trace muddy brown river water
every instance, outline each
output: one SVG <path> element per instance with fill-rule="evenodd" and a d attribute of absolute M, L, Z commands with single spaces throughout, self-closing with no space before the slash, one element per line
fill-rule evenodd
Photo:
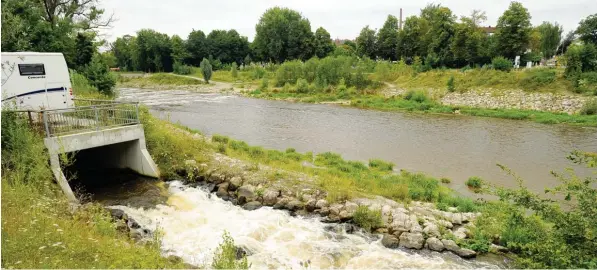
<path fill-rule="evenodd" d="M 372 158 L 379 158 L 396 163 L 396 169 L 423 172 L 436 177 L 449 177 L 452 181 L 450 187 L 463 194 L 472 195 L 463 183 L 471 176 L 478 176 L 494 184 L 512 187 L 516 186 L 516 181 L 497 167 L 497 162 L 510 168 L 525 180 L 525 184 L 538 193 L 558 183 L 550 174 L 551 170 L 561 171 L 568 167 L 573 168 L 582 175 L 589 172 L 585 169 L 570 163 L 565 157 L 573 150 L 597 151 L 597 129 L 564 125 L 548 125 L 525 121 L 453 115 L 439 115 L 399 112 L 384 112 L 329 105 L 297 103 L 254 99 L 231 95 L 211 94 L 175 90 L 158 91 L 120 88 L 120 100 L 136 100 L 149 105 L 153 114 L 209 134 L 219 134 L 245 141 L 250 144 L 282 150 L 291 147 L 301 152 L 312 151 L 316 153 L 328 151 L 340 153 L 344 158 L 365 161 Z"/>

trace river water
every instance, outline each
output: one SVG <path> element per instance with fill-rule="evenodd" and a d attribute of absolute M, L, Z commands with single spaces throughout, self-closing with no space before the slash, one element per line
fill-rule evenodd
<path fill-rule="evenodd" d="M 499 185 L 512 185 L 513 181 L 494 165 L 498 162 L 508 166 L 525 178 L 530 187 L 541 192 L 545 186 L 557 183 L 549 175 L 549 169 L 562 169 L 569 166 L 564 156 L 573 149 L 597 150 L 597 129 L 542 125 L 529 122 L 482 118 L 371 111 L 328 105 L 301 104 L 288 102 L 259 100 L 230 95 L 206 94 L 184 91 L 156 91 L 136 89 L 121 89 L 119 100 L 137 100 L 150 106 L 152 113 L 158 116 L 210 134 L 218 133 L 269 148 L 282 149 L 293 147 L 299 151 L 338 152 L 348 159 L 364 160 L 380 158 L 396 163 L 398 168 L 424 172 L 435 176 L 452 178 L 451 187 L 464 193 L 468 192 L 463 183 L 468 176 L 477 175 Z M 474 260 L 464 260 L 448 252 L 443 253 L 384 248 L 378 236 L 359 233 L 349 234 L 315 218 L 293 217 L 286 212 L 266 207 L 253 211 L 247 211 L 208 193 L 200 188 L 187 186 L 176 180 L 164 186 L 162 182 L 138 179 L 135 183 L 122 183 L 120 187 L 95 192 L 95 199 L 114 208 L 122 209 L 145 228 L 162 231 L 162 248 L 165 255 L 175 255 L 194 265 L 208 266 L 225 230 L 229 232 L 238 246 L 248 251 L 248 258 L 254 268 L 301 269 L 307 263 L 310 268 L 350 268 L 385 269 L 408 268 L 487 268 L 504 267 L 503 259 L 485 256 Z"/>
<path fill-rule="evenodd" d="M 572 164 L 565 157 L 573 150 L 597 151 L 597 129 L 559 125 L 548 125 L 525 121 L 451 115 L 434 115 L 417 113 L 383 112 L 330 105 L 295 103 L 254 99 L 231 95 L 207 94 L 184 91 L 155 91 L 144 89 L 120 89 L 120 99 L 139 101 L 150 106 L 152 112 L 156 115 L 201 131 L 209 135 L 219 134 L 245 141 L 250 144 L 281 150 L 291 147 L 301 152 L 312 151 L 316 153 L 328 151 L 340 153 L 344 158 L 365 161 L 372 158 L 380 158 L 395 163 L 397 169 L 421 172 L 437 177 L 449 177 L 452 181 L 451 188 L 465 195 L 474 196 L 463 184 L 470 176 L 478 176 L 496 185 L 515 187 L 516 181 L 497 167 L 496 163 L 504 164 L 525 180 L 525 185 L 538 193 L 559 182 L 550 174 L 550 170 L 561 171 L 570 166 L 582 174 L 588 173 L 586 169 Z"/>
<path fill-rule="evenodd" d="M 161 247 L 166 256 L 176 255 L 188 263 L 199 266 L 209 266 L 212 262 L 214 251 L 222 241 L 222 235 L 225 231 L 229 232 L 237 246 L 246 250 L 253 269 L 304 269 L 307 264 L 310 269 L 335 268 L 370 269 L 424 268 L 494 268 L 505 266 L 499 258 L 486 256 L 476 260 L 464 260 L 449 252 L 412 251 L 399 249 L 390 249 L 383 247 L 379 236 L 360 233 L 349 234 L 337 225 L 324 224 L 316 218 L 291 217 L 287 212 L 266 207 L 252 211 L 248 211 L 223 200 L 199 188 L 186 186 L 176 180 L 167 185 L 167 202 L 159 204 L 155 207 L 143 208 L 134 205 L 138 196 L 148 194 L 147 184 L 141 185 L 125 185 L 129 188 L 143 186 L 136 193 L 134 189 L 116 199 L 113 194 L 108 195 L 98 194 L 98 200 L 105 203 L 127 204 L 128 199 L 134 206 L 115 205 L 110 207 L 123 210 L 145 228 L 152 230 L 159 229 L 162 233 Z"/>

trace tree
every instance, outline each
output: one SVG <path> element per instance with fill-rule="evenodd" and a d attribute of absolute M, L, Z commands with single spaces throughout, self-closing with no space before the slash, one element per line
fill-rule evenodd
<path fill-rule="evenodd" d="M 203 58 L 208 57 L 209 51 L 205 34 L 200 30 L 192 30 L 187 39 L 186 44 L 187 51 L 189 54 L 188 60 L 186 62 L 190 64 L 195 66 L 199 66 Z"/>
<path fill-rule="evenodd" d="M 175 62 L 182 63 L 187 59 L 189 58 L 189 54 L 186 48 L 186 44 L 184 40 L 177 35 L 173 35 L 171 38 L 171 57 L 174 63 Z"/>
<path fill-rule="evenodd" d="M 485 11 L 477 10 L 476 9 L 471 12 L 470 19 L 473 25 L 477 27 L 478 27 L 482 24 L 487 20 L 486 12 Z"/>
<path fill-rule="evenodd" d="M 559 45 L 557 51 L 558 54 L 564 54 L 567 50 L 570 45 L 572 45 L 572 44 L 576 38 L 576 33 L 573 31 L 569 31 Z"/>
<path fill-rule="evenodd" d="M 421 56 L 426 55 L 427 48 L 423 43 L 422 37 L 427 30 L 427 21 L 419 17 L 415 16 L 411 16 L 406 19 L 402 30 L 399 34 L 398 57 L 405 58 L 407 62 L 411 63 L 415 56 Z"/>
<path fill-rule="evenodd" d="M 83 69 L 83 73 L 88 79 L 91 85 L 97 88 L 101 92 L 105 94 L 109 95 L 113 94 L 113 89 L 116 83 L 116 79 L 110 73 L 108 66 L 103 62 L 102 58 L 99 54 L 95 54 L 93 57 L 91 62 Z"/>
<path fill-rule="evenodd" d="M 204 79 L 206 83 L 209 83 L 210 78 L 211 80 L 212 72 L 212 65 L 211 65 L 209 60 L 205 58 L 204 58 L 201 63 L 200 66 L 202 73 Z"/>
<path fill-rule="evenodd" d="M 238 67 L 236 63 L 237 62 L 233 62 L 231 66 L 231 75 L 233 78 L 237 78 L 238 76 Z"/>
<path fill-rule="evenodd" d="M 252 60 L 249 54 L 247 54 L 244 59 L 243 62 L 244 65 L 250 65 L 252 62 Z"/>
<path fill-rule="evenodd" d="M 591 15 L 584 19 L 580 22 L 576 32 L 581 40 L 586 43 L 592 43 L 596 45 L 597 45 L 597 13 L 592 15 Z"/>
<path fill-rule="evenodd" d="M 83 68 L 88 65 L 91 61 L 94 54 L 96 50 L 93 44 L 93 37 L 87 34 L 83 33 L 77 33 L 75 44 L 75 52 L 73 64 L 74 68 L 79 70 Z"/>
<path fill-rule="evenodd" d="M 427 51 L 428 55 L 425 62 L 436 62 L 431 64 L 433 67 L 450 65 L 453 59 L 452 53 L 450 47 L 454 33 L 454 28 L 456 17 L 454 16 L 449 8 L 431 4 L 421 11 L 421 17 L 427 21 L 429 26 L 428 30 L 424 36 L 424 41 L 428 46 Z M 433 59 L 427 59 L 431 57 Z"/>
<path fill-rule="evenodd" d="M 207 37 L 206 41 L 209 55 L 223 63 L 229 63 L 236 62 L 237 64 L 242 63 L 243 59 L 249 52 L 249 44 L 247 38 L 240 36 L 236 30 L 213 30 Z"/>
<path fill-rule="evenodd" d="M 329 32 L 322 27 L 320 27 L 316 30 L 315 35 L 315 55 L 320 58 L 323 58 L 329 55 L 334 49 L 334 44 L 331 39 Z"/>
<path fill-rule="evenodd" d="M 262 60 L 281 63 L 287 60 L 297 59 L 306 60 L 310 58 L 314 55 L 314 39 L 309 20 L 302 17 L 299 12 L 286 8 L 275 7 L 267 10 L 261 17 L 256 27 L 256 35 L 252 44 L 256 56 Z"/>
<path fill-rule="evenodd" d="M 476 26 L 472 18 L 462 17 L 460 23 L 455 25 L 455 33 L 451 45 L 451 50 L 454 56 L 454 59 L 456 66 L 473 65 L 476 63 L 482 62 L 483 51 L 482 47 L 487 36 Z"/>
<path fill-rule="evenodd" d="M 366 56 L 370 58 L 375 58 L 376 56 L 377 50 L 376 46 L 377 42 L 376 37 L 376 31 L 369 28 L 369 26 L 365 26 L 361 31 L 359 35 L 356 40 L 357 48 L 357 53 L 361 56 Z"/>
<path fill-rule="evenodd" d="M 126 35 L 118 38 L 111 44 L 110 43 L 111 50 L 114 55 L 116 59 L 117 66 L 125 70 L 137 70 L 136 59 L 137 55 L 136 50 L 136 38 L 130 35 Z"/>
<path fill-rule="evenodd" d="M 389 15 L 388 16 L 382 28 L 378 31 L 377 42 L 378 55 L 384 59 L 393 60 L 397 60 L 397 53 L 399 33 L 398 32 L 398 20 L 395 16 Z"/>
<path fill-rule="evenodd" d="M 171 72 L 173 67 L 172 52 L 172 48 L 170 43 L 170 39 L 166 34 L 160 33 L 150 29 L 143 29 L 137 32 L 136 45 L 136 52 L 138 61 L 139 69 L 146 72 L 164 71 Z"/>
<path fill-rule="evenodd" d="M 513 59 L 518 55 L 522 55 L 528 47 L 531 30 L 531 25 L 530 21 L 531 17 L 527 9 L 520 2 L 511 2 L 509 7 L 498 20 L 495 33 L 496 37 L 498 53 L 508 58 Z"/>
<path fill-rule="evenodd" d="M 557 23 L 552 24 L 548 22 L 543 22 L 538 28 L 541 37 L 540 42 L 540 50 L 544 58 L 549 58 L 553 57 L 556 53 L 558 46 L 560 43 L 562 37 L 563 27 Z"/>

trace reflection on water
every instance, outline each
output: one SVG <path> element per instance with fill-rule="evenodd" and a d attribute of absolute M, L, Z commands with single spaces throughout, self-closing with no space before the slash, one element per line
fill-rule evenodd
<path fill-rule="evenodd" d="M 217 133 L 269 148 L 282 149 L 292 147 L 299 151 L 338 152 L 348 159 L 367 160 L 373 158 L 379 158 L 395 162 L 397 168 L 428 173 L 437 177 L 447 177 L 452 179 L 451 187 L 462 193 L 471 194 L 463 183 L 471 176 L 479 176 L 496 184 L 514 187 L 517 183 L 497 167 L 496 162 L 505 165 L 521 176 L 532 190 L 542 192 L 546 187 L 555 185 L 558 181 L 549 174 L 550 170 L 560 171 L 567 167 L 573 167 L 581 172 L 588 172 L 581 167 L 575 167 L 565 159 L 568 154 L 573 149 L 597 151 L 597 129 L 558 125 L 547 125 L 523 121 L 476 117 L 393 112 L 383 112 L 326 105 L 307 104 L 262 100 L 215 94 L 202 94 L 183 91 L 157 91 L 134 89 L 120 89 L 121 99 L 137 100 L 150 105 L 154 114 L 210 134 Z"/>

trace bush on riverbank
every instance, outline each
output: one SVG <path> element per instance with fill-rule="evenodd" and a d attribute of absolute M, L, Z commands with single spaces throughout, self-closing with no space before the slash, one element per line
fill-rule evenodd
<path fill-rule="evenodd" d="M 2 111 L 2 197 L 2 266 L 8 268 L 185 268 L 185 264 L 162 257 L 160 249 L 156 242 L 148 244 L 138 244 L 116 229 L 116 224 L 112 223 L 109 215 L 99 204 L 86 204 L 71 212 L 71 207 L 59 188 L 53 182 L 53 175 L 48 164 L 48 155 L 45 149 L 42 136 L 34 132 L 29 128 L 27 120 L 12 113 Z"/>
<path fill-rule="evenodd" d="M 523 181 L 502 165 L 502 169 L 515 177 L 519 184 L 518 189 L 509 189 L 499 187 L 492 189 L 490 193 L 498 196 L 501 201 L 491 202 L 483 206 L 483 215 L 477 220 L 473 238 L 469 242 L 478 241 L 482 239 L 500 244 L 506 247 L 517 255 L 517 267 L 524 268 L 597 268 L 597 258 L 595 254 L 597 247 L 597 191 L 596 186 L 597 180 L 596 176 L 581 177 L 570 171 L 563 174 L 554 173 L 555 177 L 562 183 L 555 187 L 546 189 L 549 195 L 564 198 L 564 202 L 547 199 L 530 191 L 523 185 Z M 593 173 L 597 173 L 597 153 L 586 153 L 575 151 L 568 157 L 573 163 L 583 164 L 592 169 Z"/>
<path fill-rule="evenodd" d="M 353 221 L 360 227 L 370 232 L 372 229 L 381 228 L 383 225 L 381 210 L 371 210 L 365 206 L 359 206 L 353 216 Z"/>

